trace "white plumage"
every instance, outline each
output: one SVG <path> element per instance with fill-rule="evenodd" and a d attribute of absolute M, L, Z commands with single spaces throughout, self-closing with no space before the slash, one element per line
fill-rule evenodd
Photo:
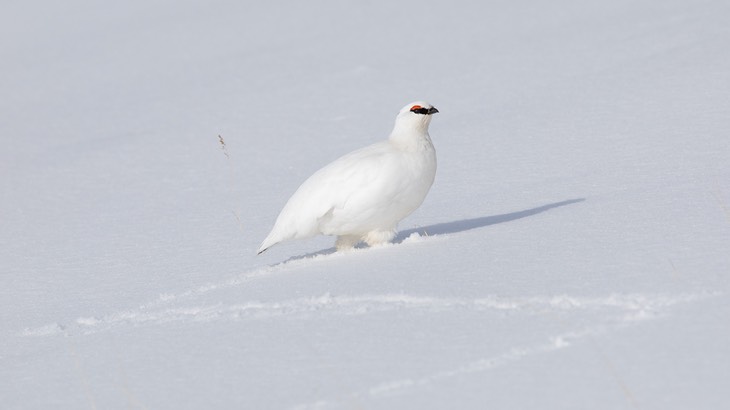
<path fill-rule="evenodd" d="M 420 101 L 406 105 L 399 113 L 389 139 L 357 150 L 343 156 L 317 171 L 304 182 L 290 198 L 280 213 L 272 230 L 259 248 L 258 254 L 281 241 L 311 237 L 320 234 L 337 236 L 336 244 L 337 250 L 350 249 L 362 240 L 371 246 L 389 242 L 395 235 L 398 222 L 410 214 L 422 204 L 434 180 L 436 169 L 436 154 L 428 132 L 431 115 L 439 111 L 431 105 Z"/>

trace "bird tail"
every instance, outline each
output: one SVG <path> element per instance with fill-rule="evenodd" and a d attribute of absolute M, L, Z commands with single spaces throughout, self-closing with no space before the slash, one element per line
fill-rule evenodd
<path fill-rule="evenodd" d="M 267 249 L 276 244 L 280 241 L 278 237 L 275 237 L 274 232 L 271 232 L 262 243 L 260 247 L 257 252 L 257 255 L 259 255 L 267 250 Z"/>

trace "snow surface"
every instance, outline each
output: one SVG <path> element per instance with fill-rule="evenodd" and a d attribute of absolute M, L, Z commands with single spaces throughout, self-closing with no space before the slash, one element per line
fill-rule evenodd
<path fill-rule="evenodd" d="M 0 268 L 0 408 L 18 408 L 478 409 L 722 409 L 730 407 L 730 108 L 730 4 L 726 1 L 640 1 L 334 2 L 138 1 L 31 1 L 0 2 Z M 435 184 L 422 207 L 404 221 L 395 244 L 343 254 L 332 253 L 332 237 L 282 244 L 257 257 L 255 251 L 288 197 L 309 174 L 339 155 L 387 137 L 398 109 L 414 99 L 427 99 L 440 109 L 430 128 L 440 161 Z"/>

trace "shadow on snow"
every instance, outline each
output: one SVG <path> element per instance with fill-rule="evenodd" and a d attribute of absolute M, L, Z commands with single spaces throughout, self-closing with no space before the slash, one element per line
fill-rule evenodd
<path fill-rule="evenodd" d="M 555 208 L 569 205 L 585 201 L 585 198 L 577 198 L 548 204 L 525 210 L 504 214 L 481 217 L 441 223 L 415 228 L 405 230 L 398 233 L 392 243 L 398 244 L 402 242 L 407 238 L 414 233 L 422 234 L 430 237 L 457 233 L 512 221 L 532 216 Z M 326 255 L 335 253 L 335 248 L 328 248 L 319 251 L 292 257 L 281 263 L 308 258 L 320 255 Z"/>
<path fill-rule="evenodd" d="M 414 233 L 424 234 L 428 236 L 436 236 L 457 233 L 497 224 L 509 222 L 538 214 L 549 210 L 555 208 L 585 201 L 585 198 L 578 198 L 549 204 L 534 208 L 516 212 L 505 214 L 482 217 L 442 223 L 416 228 L 406 230 L 399 232 L 393 242 L 400 243 Z"/>

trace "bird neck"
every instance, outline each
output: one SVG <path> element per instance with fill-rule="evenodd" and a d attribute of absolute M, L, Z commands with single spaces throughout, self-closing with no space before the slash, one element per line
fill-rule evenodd
<path fill-rule="evenodd" d="M 433 146 L 428 132 L 415 132 L 412 130 L 407 131 L 409 132 L 401 133 L 395 132 L 391 133 L 389 141 L 399 148 L 405 151 L 421 151 Z"/>
<path fill-rule="evenodd" d="M 398 118 L 390 135 L 390 141 L 402 149 L 410 151 L 416 151 L 424 149 L 432 145 L 428 132 L 428 128 L 430 121 L 430 117 L 426 116 L 420 116 L 413 118 Z"/>

